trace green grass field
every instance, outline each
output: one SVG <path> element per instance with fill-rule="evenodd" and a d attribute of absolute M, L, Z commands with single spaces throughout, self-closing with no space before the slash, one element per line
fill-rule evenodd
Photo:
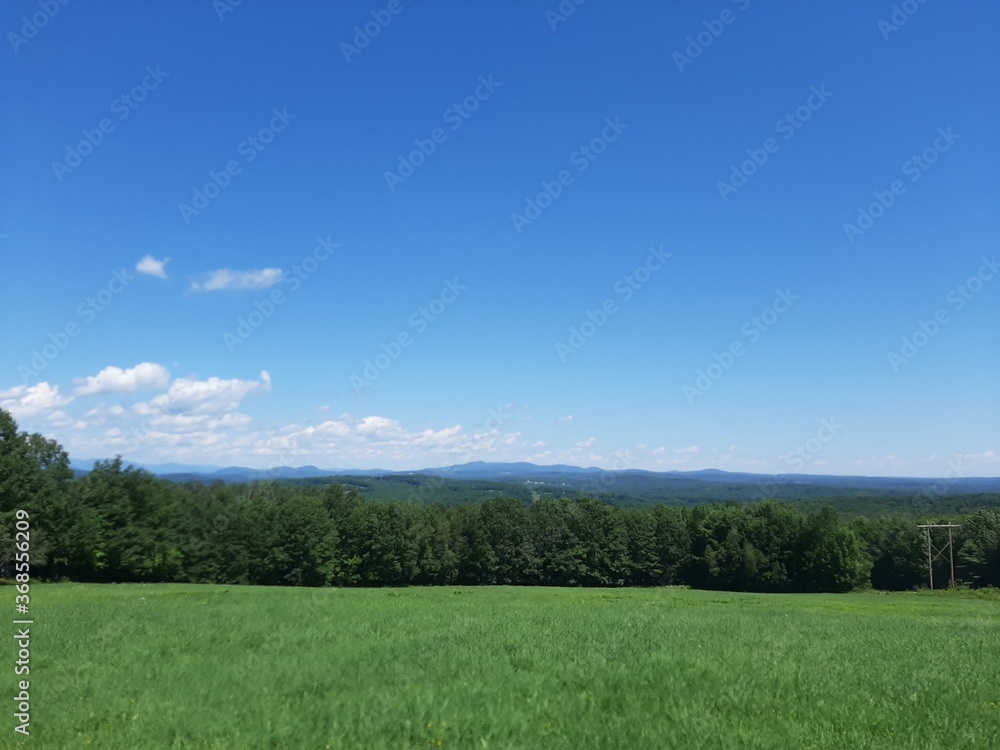
<path fill-rule="evenodd" d="M 335 748 L 603 748 L 997 748 L 1000 739 L 1000 599 L 966 594 L 750 595 L 667 589 L 424 588 L 363 590 L 164 585 L 59 585 L 32 587 L 32 737 L 15 736 L 9 710 L 0 746 L 46 748 L 225 748 L 233 750 Z M 15 695 L 12 665 L 4 692 Z"/>

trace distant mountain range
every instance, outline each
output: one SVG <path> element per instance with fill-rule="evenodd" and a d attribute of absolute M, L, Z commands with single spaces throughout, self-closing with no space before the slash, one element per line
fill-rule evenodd
<path fill-rule="evenodd" d="M 1000 492 L 1000 477 L 927 478 L 846 476 L 798 474 L 775 475 L 724 471 L 716 469 L 659 472 L 631 469 L 609 472 L 596 467 L 580 467 L 568 465 L 538 465 L 526 462 L 503 463 L 478 461 L 445 467 L 406 471 L 343 469 L 321 469 L 315 466 L 290 467 L 286 466 L 264 469 L 171 463 L 159 464 L 142 464 L 124 461 L 170 481 L 210 483 L 220 481 L 230 484 L 264 480 L 314 479 L 328 477 L 402 477 L 416 475 L 461 480 L 546 483 L 584 487 L 590 485 L 607 489 L 620 483 L 632 489 L 653 489 L 679 482 L 688 487 L 693 482 L 751 485 L 758 487 L 800 485 L 846 489 L 918 492 L 937 489 L 954 493 Z M 78 474 L 88 473 L 96 460 L 81 460 L 70 464 Z"/>

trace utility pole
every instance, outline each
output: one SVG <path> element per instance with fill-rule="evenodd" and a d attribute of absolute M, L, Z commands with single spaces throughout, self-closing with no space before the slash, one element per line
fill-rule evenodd
<path fill-rule="evenodd" d="M 959 524 L 927 524 L 917 526 L 925 531 L 927 540 L 928 569 L 930 590 L 934 590 L 933 563 L 947 551 L 950 562 L 950 588 L 956 587 L 952 529 L 961 528 Z M 931 529 L 947 529 L 948 538 L 946 543 L 941 548 L 936 548 L 932 541 Z"/>

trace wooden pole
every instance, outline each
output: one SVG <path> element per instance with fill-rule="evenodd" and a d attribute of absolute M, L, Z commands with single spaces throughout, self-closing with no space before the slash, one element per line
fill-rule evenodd
<path fill-rule="evenodd" d="M 933 573 L 933 561 L 931 539 L 930 529 L 929 527 L 925 529 L 927 537 L 928 556 L 929 572 L 929 579 L 930 589 L 934 590 Z"/>
<path fill-rule="evenodd" d="M 950 575 L 949 586 L 954 589 L 957 585 L 955 575 L 953 528 L 961 528 L 960 524 L 928 524 L 917 526 L 923 528 L 927 536 L 928 573 L 930 589 L 934 590 L 933 563 L 948 551 L 950 564 Z M 946 528 L 948 532 L 947 547 L 943 546 L 939 549 L 935 549 L 931 535 L 931 529 Z"/>
<path fill-rule="evenodd" d="M 955 576 L 954 553 L 953 549 L 952 528 L 950 525 L 948 528 L 948 540 L 950 557 L 951 567 L 951 576 L 950 587 L 954 589 L 956 585 Z"/>

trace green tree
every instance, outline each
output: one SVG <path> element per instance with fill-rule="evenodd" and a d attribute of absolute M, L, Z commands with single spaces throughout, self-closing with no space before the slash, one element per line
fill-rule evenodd
<path fill-rule="evenodd" d="M 241 522 L 234 526 L 234 532 L 244 539 L 249 561 L 248 575 L 251 582 L 269 585 L 326 586 L 337 577 L 337 536 L 334 524 L 321 498 L 280 488 L 275 494 L 256 497 L 245 503 L 241 515 Z"/>
<path fill-rule="evenodd" d="M 0 409 L 0 522 L 10 529 L 14 513 L 18 508 L 27 511 L 30 517 L 31 564 L 33 569 L 43 566 L 44 573 L 49 576 L 59 575 L 79 545 L 78 535 L 87 522 L 71 500 L 70 487 L 73 475 L 67 454 L 56 441 L 47 439 L 39 433 L 19 432 L 17 424 L 10 412 Z M 3 560 L 10 560 L 13 554 L 13 535 L 5 534 L 0 553 Z"/>
<path fill-rule="evenodd" d="M 648 510 L 655 522 L 657 551 L 660 574 L 659 585 L 674 585 L 687 582 L 684 575 L 691 569 L 692 555 L 692 539 L 688 516 L 685 509 L 664 505 L 658 505 Z"/>
<path fill-rule="evenodd" d="M 978 511 L 963 521 L 962 533 L 964 540 L 959 549 L 959 559 L 963 565 L 965 574 L 970 576 L 975 586 L 1000 586 L 1000 509 Z"/>
<path fill-rule="evenodd" d="M 570 500 L 544 498 L 534 503 L 529 510 L 529 523 L 537 562 L 533 577 L 540 585 L 579 586 L 589 575 L 586 562 L 587 550 L 575 531 L 581 525 L 572 518 L 581 512 Z"/>
<path fill-rule="evenodd" d="M 647 510 L 633 509 L 622 509 L 621 516 L 628 547 L 629 570 L 628 584 L 640 586 L 656 586 L 662 581 L 664 572 L 659 552 L 657 538 L 657 520 L 653 513 Z"/>
<path fill-rule="evenodd" d="M 802 557 L 797 584 L 800 590 L 812 592 L 845 592 L 869 583 L 872 564 L 862 542 L 851 529 L 841 525 L 834 511 L 826 507 L 819 513 L 808 518 L 801 541 Z"/>
<path fill-rule="evenodd" d="M 872 587 L 883 590 L 910 590 L 924 584 L 927 578 L 927 561 L 925 539 L 916 522 L 908 518 L 884 516 L 877 518 L 859 518 L 854 520 L 851 526 L 864 543 L 872 563 L 870 578 Z"/>
<path fill-rule="evenodd" d="M 170 519 L 172 486 L 142 469 L 123 465 L 122 458 L 117 455 L 113 460 L 96 462 L 91 472 L 76 484 L 74 490 L 87 522 L 87 535 L 82 541 L 87 551 L 87 562 L 92 566 L 93 576 L 100 580 L 151 581 L 174 580 L 179 575 L 183 557 L 178 540 L 172 535 L 177 526 Z"/>

